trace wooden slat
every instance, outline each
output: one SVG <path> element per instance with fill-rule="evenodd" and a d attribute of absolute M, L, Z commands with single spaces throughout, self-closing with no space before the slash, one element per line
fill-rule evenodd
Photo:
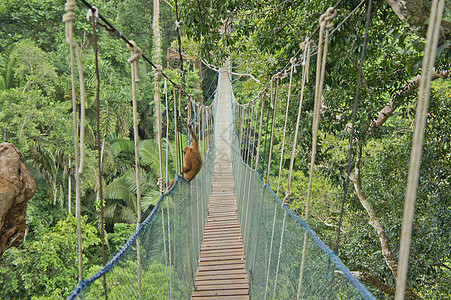
<path fill-rule="evenodd" d="M 205 299 L 212 300 L 248 300 L 250 296 L 246 295 L 241 295 L 239 296 L 217 296 L 199 297 L 196 296 L 192 297 L 192 299 L 197 300 L 201 299 L 201 300 Z"/>
<path fill-rule="evenodd" d="M 202 286 L 215 285 L 222 284 L 226 285 L 235 284 L 247 284 L 249 283 L 247 279 L 226 279 L 206 280 L 197 280 L 197 278 L 195 283 L 197 287 Z"/>

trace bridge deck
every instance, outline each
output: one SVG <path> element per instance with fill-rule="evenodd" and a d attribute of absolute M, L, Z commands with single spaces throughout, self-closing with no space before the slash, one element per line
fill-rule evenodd
<path fill-rule="evenodd" d="M 217 130 L 220 134 L 217 139 L 217 155 L 213 180 L 212 193 L 209 199 L 208 217 L 201 248 L 199 265 L 195 280 L 196 289 L 192 292 L 192 299 L 249 299 L 249 283 L 248 276 L 245 270 L 245 258 L 243 241 L 237 213 L 237 201 L 233 192 L 234 182 L 232 170 L 230 138 L 228 104 L 227 97 L 227 74 L 223 73 L 221 85 L 221 92 L 219 104 L 219 121 Z"/>

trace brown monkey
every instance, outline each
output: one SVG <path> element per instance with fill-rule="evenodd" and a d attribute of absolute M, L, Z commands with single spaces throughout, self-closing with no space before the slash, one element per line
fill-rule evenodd
<path fill-rule="evenodd" d="M 194 131 L 191 124 L 189 124 L 188 127 L 191 135 L 193 139 L 193 141 L 190 146 L 187 146 L 183 149 L 185 165 L 181 171 L 181 174 L 183 174 L 185 179 L 189 181 L 193 180 L 200 171 L 202 166 L 202 158 L 199 149 L 198 141 Z M 168 190 L 171 188 L 175 181 L 175 179 L 173 179 L 168 188 Z"/>

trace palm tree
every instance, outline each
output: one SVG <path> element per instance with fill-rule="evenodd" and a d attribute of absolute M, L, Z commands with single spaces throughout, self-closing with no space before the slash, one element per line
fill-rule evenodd
<path fill-rule="evenodd" d="M 117 223 L 122 222 L 132 224 L 137 222 L 136 184 L 135 169 L 131 168 L 124 173 L 124 175 L 114 180 L 104 188 L 105 210 L 105 219 L 109 222 Z M 146 211 L 151 205 L 155 205 L 158 200 L 159 193 L 158 188 L 148 175 L 141 168 L 140 173 L 141 201 L 141 206 L 143 211 Z"/>
<path fill-rule="evenodd" d="M 14 76 L 14 72 L 13 67 L 16 59 L 15 58 L 14 50 L 10 51 L 5 51 L 4 53 L 0 54 L 0 91 L 7 90 L 10 88 L 14 87 L 18 84 L 17 80 Z"/>

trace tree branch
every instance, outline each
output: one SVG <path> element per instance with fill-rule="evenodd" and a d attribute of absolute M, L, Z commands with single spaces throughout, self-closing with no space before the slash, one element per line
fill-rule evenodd
<path fill-rule="evenodd" d="M 390 247 L 389 240 L 382 224 L 377 216 L 375 211 L 364 192 L 361 177 L 361 169 L 360 165 L 362 153 L 362 150 L 360 146 L 356 156 L 355 167 L 355 174 L 351 174 L 350 178 L 354 184 L 357 195 L 360 202 L 367 212 L 370 218 L 369 224 L 375 229 L 379 237 L 383 256 L 387 265 L 390 269 L 394 278 L 397 278 L 397 272 L 398 264 Z M 391 288 L 389 289 L 385 286 L 381 285 L 383 284 L 378 278 L 365 273 L 369 275 L 366 279 L 362 278 L 363 281 L 369 281 L 368 283 L 376 287 L 385 293 L 391 292 Z M 405 299 L 420 299 L 408 284 L 406 287 Z"/>
<path fill-rule="evenodd" d="M 235 75 L 240 77 L 247 76 L 251 78 L 253 80 L 259 84 L 261 84 L 261 81 L 256 78 L 251 74 L 247 73 L 242 73 L 230 72 L 230 74 Z M 220 70 L 219 68 L 214 66 L 210 64 L 204 60 L 201 61 L 209 68 L 217 72 L 221 71 Z"/>
<path fill-rule="evenodd" d="M 406 83 L 399 91 L 397 91 L 384 108 L 377 113 L 377 117 L 371 124 L 369 128 L 370 134 L 375 130 L 382 126 L 398 107 L 402 100 L 408 95 L 415 89 L 420 85 L 421 75 L 417 75 Z M 449 78 L 451 73 L 450 70 L 443 70 L 438 72 L 436 70 L 432 75 L 432 80 Z"/>
<path fill-rule="evenodd" d="M 355 174 L 350 176 L 352 181 L 353 181 L 356 193 L 360 202 L 367 212 L 370 218 L 369 224 L 375 229 L 378 234 L 380 241 L 382 249 L 382 253 L 387 265 L 391 269 L 392 273 L 395 278 L 397 277 L 397 262 L 390 247 L 388 238 L 384 228 L 376 214 L 376 213 L 364 192 L 361 179 L 360 166 L 362 152 L 361 147 L 357 153 L 355 165 Z"/>

